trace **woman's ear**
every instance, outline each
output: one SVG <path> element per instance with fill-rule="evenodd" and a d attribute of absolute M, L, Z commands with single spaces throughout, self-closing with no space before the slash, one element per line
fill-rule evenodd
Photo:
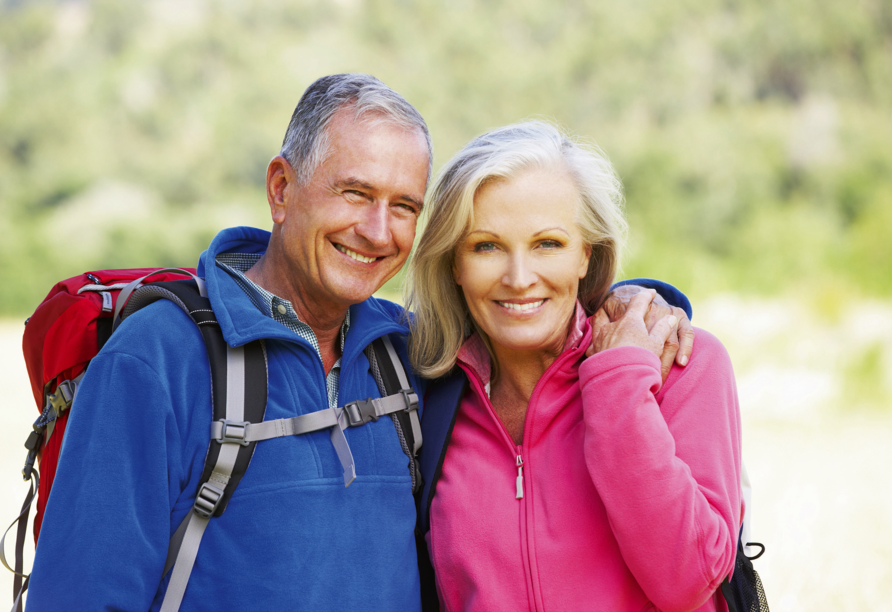
<path fill-rule="evenodd" d="M 588 271 L 589 264 L 592 252 L 592 246 L 589 244 L 585 244 L 584 249 L 583 256 L 579 270 L 579 274 L 578 278 L 583 279 L 587 275 Z"/>

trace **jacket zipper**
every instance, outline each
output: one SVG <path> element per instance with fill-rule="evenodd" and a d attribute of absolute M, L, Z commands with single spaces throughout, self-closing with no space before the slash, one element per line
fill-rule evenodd
<path fill-rule="evenodd" d="M 524 494 L 523 487 L 523 466 L 524 464 L 520 447 L 518 447 L 518 454 L 516 458 L 516 464 L 518 472 L 516 480 L 516 499 L 523 499 Z"/>
<path fill-rule="evenodd" d="M 498 416 L 488 395 L 483 391 L 482 396 L 491 415 L 503 433 L 504 439 L 514 459 L 513 466 L 517 469 L 515 497 L 522 505 L 520 511 L 521 546 L 523 551 L 522 561 L 527 579 L 527 590 L 532 610 L 539 610 L 537 589 L 532 579 L 533 565 L 530 553 L 529 530 L 526 517 L 529 503 L 524 494 L 523 468 L 525 464 L 522 445 L 515 445 L 503 422 Z M 484 390 L 484 386 L 477 372 L 472 368 L 465 370 L 478 387 L 478 393 Z"/>

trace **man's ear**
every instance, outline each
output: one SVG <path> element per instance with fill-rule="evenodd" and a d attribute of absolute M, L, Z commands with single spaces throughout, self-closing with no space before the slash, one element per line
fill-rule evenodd
<path fill-rule="evenodd" d="M 272 221 L 277 224 L 283 223 L 286 216 L 286 206 L 287 192 L 293 190 L 296 186 L 296 174 L 288 161 L 283 156 L 276 156 L 270 162 L 267 169 L 266 185 L 268 201 L 270 208 Z"/>

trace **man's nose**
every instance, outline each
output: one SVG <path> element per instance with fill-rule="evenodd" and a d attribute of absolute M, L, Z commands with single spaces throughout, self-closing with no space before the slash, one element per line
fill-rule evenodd
<path fill-rule="evenodd" d="M 513 289 L 518 291 L 526 289 L 535 284 L 538 280 L 538 275 L 535 271 L 528 255 L 524 253 L 516 253 L 510 255 L 508 262 L 508 267 L 502 279 L 503 284 Z"/>
<path fill-rule="evenodd" d="M 361 214 L 361 220 L 355 225 L 355 230 L 358 235 L 364 238 L 374 247 L 386 247 L 391 241 L 391 230 L 389 224 L 389 209 L 385 202 L 376 202 L 364 208 Z"/>

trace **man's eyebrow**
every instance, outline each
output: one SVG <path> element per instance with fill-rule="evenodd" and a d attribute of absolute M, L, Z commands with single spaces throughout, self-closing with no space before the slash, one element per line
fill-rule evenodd
<path fill-rule="evenodd" d="M 419 201 L 418 199 L 405 194 L 398 197 L 401 199 L 406 200 L 412 203 L 417 207 L 419 212 L 423 210 L 424 206 L 423 200 Z"/>
<path fill-rule="evenodd" d="M 334 187 L 343 188 L 357 187 L 362 188 L 368 191 L 373 191 L 375 190 L 374 186 L 358 179 L 352 177 L 337 181 Z M 417 207 L 420 212 L 424 206 L 423 201 L 407 194 L 402 194 L 395 199 L 399 199 L 409 201 Z"/>
<path fill-rule="evenodd" d="M 335 186 L 340 188 L 349 187 L 360 187 L 370 191 L 375 189 L 372 185 L 355 178 L 348 178 L 346 179 L 340 180 L 335 183 Z"/>

